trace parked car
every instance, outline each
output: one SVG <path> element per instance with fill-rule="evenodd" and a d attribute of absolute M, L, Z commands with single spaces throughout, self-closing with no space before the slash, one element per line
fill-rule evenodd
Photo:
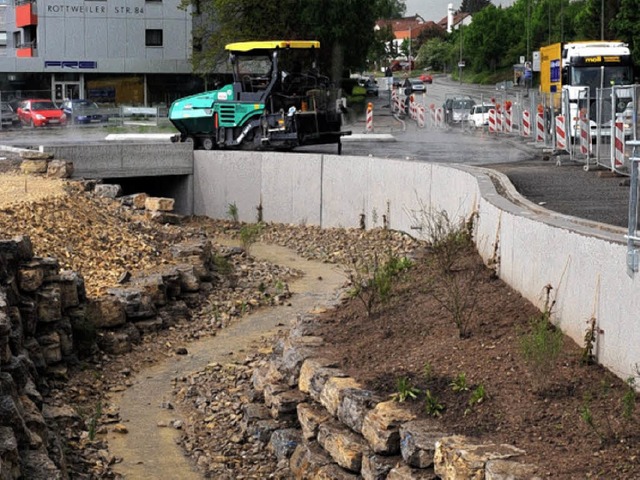
<path fill-rule="evenodd" d="M 403 88 L 408 89 L 412 92 L 419 92 L 421 93 L 426 92 L 426 87 L 424 83 L 418 78 L 407 78 L 403 84 Z"/>
<path fill-rule="evenodd" d="M 370 79 L 360 79 L 358 83 L 361 86 L 365 88 L 366 92 L 366 96 L 379 96 L 379 87 L 375 79 L 368 78 Z"/>
<path fill-rule="evenodd" d="M 108 121 L 108 116 L 101 113 L 98 105 L 94 102 L 83 99 L 73 99 L 71 100 L 65 100 L 62 104 L 62 108 L 71 123 L 78 124 L 100 123 Z"/>
<path fill-rule="evenodd" d="M 496 106 L 492 104 L 484 103 L 482 104 L 474 105 L 472 108 L 468 117 L 468 121 L 471 127 L 478 128 L 488 125 L 489 121 L 489 110 L 495 110 Z"/>
<path fill-rule="evenodd" d="M 468 119 L 471 109 L 475 105 L 475 101 L 470 96 L 453 96 L 449 97 L 446 97 L 443 107 L 445 115 L 445 121 L 450 124 L 463 122 Z"/>
<path fill-rule="evenodd" d="M 3 101 L 0 105 L 0 122 L 2 128 L 7 128 L 20 126 L 20 120 L 18 116 L 10 104 Z"/>
<path fill-rule="evenodd" d="M 420 80 L 424 83 L 428 84 L 432 84 L 433 83 L 433 79 L 431 75 L 429 74 L 423 74 L 420 76 Z"/>
<path fill-rule="evenodd" d="M 20 101 L 16 112 L 22 124 L 28 126 L 34 127 L 55 126 L 65 126 L 67 122 L 67 116 L 52 100 L 46 99 L 28 99 Z"/>

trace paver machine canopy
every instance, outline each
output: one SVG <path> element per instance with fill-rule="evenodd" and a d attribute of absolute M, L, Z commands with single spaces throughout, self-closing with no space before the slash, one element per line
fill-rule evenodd
<path fill-rule="evenodd" d="M 328 77 L 318 73 L 314 57 L 320 46 L 319 41 L 305 40 L 274 40 L 231 43 L 226 46 L 233 75 L 233 82 L 219 89 L 179 99 L 172 104 L 169 113 L 169 119 L 180 132 L 180 141 L 193 141 L 196 148 L 206 149 L 225 148 L 252 149 L 290 149 L 304 145 L 336 143 L 340 152 L 341 137 L 350 133 L 341 131 L 342 115 L 339 89 L 334 86 Z"/>

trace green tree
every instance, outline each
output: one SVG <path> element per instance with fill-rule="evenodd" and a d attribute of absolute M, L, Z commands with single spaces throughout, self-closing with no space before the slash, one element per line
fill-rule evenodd
<path fill-rule="evenodd" d="M 620 7 L 616 15 L 611 22 L 611 29 L 617 38 L 628 43 L 632 52 L 634 62 L 640 66 L 640 30 L 638 27 L 640 24 L 640 10 L 638 7 L 637 0 L 621 0 Z"/>
<path fill-rule="evenodd" d="M 462 37 L 462 57 L 474 71 L 478 72 L 487 69 L 494 71 L 505 62 L 506 43 L 504 41 L 504 27 L 503 20 L 505 16 L 503 9 L 490 5 L 474 15 L 474 21 L 468 26 L 463 28 L 461 32 Z"/>
<path fill-rule="evenodd" d="M 280 38 L 287 39 L 312 39 L 321 41 L 320 70 L 331 72 L 334 78 L 340 76 L 345 68 L 364 66 L 370 46 L 375 40 L 373 27 L 380 11 L 398 12 L 401 5 L 393 0 L 379 0 L 372 2 L 365 0 L 281 0 L 277 2 L 265 2 L 261 0 L 184 0 L 184 6 L 191 4 L 198 18 L 194 22 L 194 51 L 192 62 L 196 71 L 207 72 L 218 67 L 225 58 L 224 45 L 231 42 Z"/>
<path fill-rule="evenodd" d="M 461 6 L 459 10 L 461 12 L 471 13 L 472 14 L 478 12 L 491 4 L 491 0 L 463 0 Z"/>
<path fill-rule="evenodd" d="M 451 44 L 440 38 L 435 38 L 425 42 L 418 52 L 416 62 L 418 68 L 430 67 L 438 71 L 446 71 L 451 61 Z"/>

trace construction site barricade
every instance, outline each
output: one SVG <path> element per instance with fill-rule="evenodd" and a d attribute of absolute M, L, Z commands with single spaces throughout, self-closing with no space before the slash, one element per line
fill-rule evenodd
<path fill-rule="evenodd" d="M 443 109 L 440 107 L 436 109 L 436 126 L 440 127 L 444 127 L 444 114 Z"/>
<path fill-rule="evenodd" d="M 372 131 L 374 130 L 373 123 L 373 105 L 372 103 L 368 103 L 367 107 L 366 116 L 366 133 L 374 132 Z"/>
<path fill-rule="evenodd" d="M 424 128 L 425 126 L 425 106 L 421 104 L 418 107 L 417 123 L 420 128 Z"/>
<path fill-rule="evenodd" d="M 589 119 L 585 114 L 581 114 L 579 121 L 580 149 L 580 153 L 588 158 L 590 151 L 591 140 L 590 129 L 590 123 Z"/>
<path fill-rule="evenodd" d="M 625 163 L 625 142 L 624 123 L 620 121 L 615 121 L 614 138 L 614 149 L 612 167 L 612 171 L 619 171 L 624 167 Z"/>
<path fill-rule="evenodd" d="M 489 133 L 494 133 L 497 131 L 496 128 L 496 110 L 494 109 L 490 109 L 488 113 L 488 121 Z"/>
<path fill-rule="evenodd" d="M 565 117 L 562 115 L 558 115 L 555 120 L 556 146 L 556 150 L 561 150 L 568 151 L 568 147 L 566 125 Z"/>
<path fill-rule="evenodd" d="M 545 130 L 544 113 L 542 112 L 537 112 L 536 115 L 536 142 L 545 142 Z"/>
<path fill-rule="evenodd" d="M 509 110 L 506 110 L 504 118 L 505 120 L 505 132 L 508 133 L 512 133 L 513 131 L 512 118 L 512 112 L 509 108 Z"/>
<path fill-rule="evenodd" d="M 524 110 L 522 116 L 522 135 L 525 137 L 530 137 L 531 135 L 531 126 L 530 113 L 528 110 Z"/>

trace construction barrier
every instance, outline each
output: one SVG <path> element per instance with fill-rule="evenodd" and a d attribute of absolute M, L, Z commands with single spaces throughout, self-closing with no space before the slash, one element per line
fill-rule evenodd
<path fill-rule="evenodd" d="M 544 116 L 543 112 L 538 112 L 536 115 L 536 142 L 545 142 L 544 117 Z"/>
<path fill-rule="evenodd" d="M 440 127 L 444 127 L 444 120 L 443 109 L 441 108 L 437 108 L 436 111 L 436 126 Z"/>
<path fill-rule="evenodd" d="M 556 143 L 556 150 L 563 150 L 568 151 L 567 146 L 567 134 L 566 130 L 565 117 L 562 115 L 557 115 L 555 121 Z"/>
<path fill-rule="evenodd" d="M 501 133 L 503 132 L 503 112 L 497 109 L 496 114 L 496 119 L 495 126 L 496 132 Z"/>
<path fill-rule="evenodd" d="M 429 108 L 430 112 L 430 126 L 438 126 L 437 122 L 436 121 L 436 112 L 435 105 L 431 104 Z"/>
<path fill-rule="evenodd" d="M 392 89 L 391 93 L 391 97 L 392 113 L 396 113 L 398 110 L 398 95 L 396 90 Z"/>
<path fill-rule="evenodd" d="M 589 155 L 590 151 L 591 138 L 590 133 L 590 124 L 589 120 L 587 116 L 581 113 L 579 125 L 580 141 L 580 153 L 587 156 Z"/>
<path fill-rule="evenodd" d="M 421 104 L 418 107 L 417 121 L 420 128 L 424 128 L 425 126 L 425 106 Z"/>
<path fill-rule="evenodd" d="M 506 133 L 512 133 L 513 129 L 512 122 L 512 111 L 508 109 L 505 113 L 505 129 Z"/>
<path fill-rule="evenodd" d="M 623 168 L 625 159 L 625 147 L 624 122 L 615 122 L 614 145 L 614 152 L 613 159 L 614 157 L 613 170 Z"/>
<path fill-rule="evenodd" d="M 524 110 L 522 116 L 522 135 L 525 137 L 530 137 L 531 135 L 531 130 L 530 113 L 528 110 Z"/>
<path fill-rule="evenodd" d="M 489 132 L 494 134 L 497 130 L 496 129 L 496 110 L 494 109 L 490 109 L 488 113 L 488 122 Z"/>
<path fill-rule="evenodd" d="M 368 103 L 367 107 L 366 118 L 366 132 L 368 133 L 373 132 L 373 105 L 372 103 Z"/>

